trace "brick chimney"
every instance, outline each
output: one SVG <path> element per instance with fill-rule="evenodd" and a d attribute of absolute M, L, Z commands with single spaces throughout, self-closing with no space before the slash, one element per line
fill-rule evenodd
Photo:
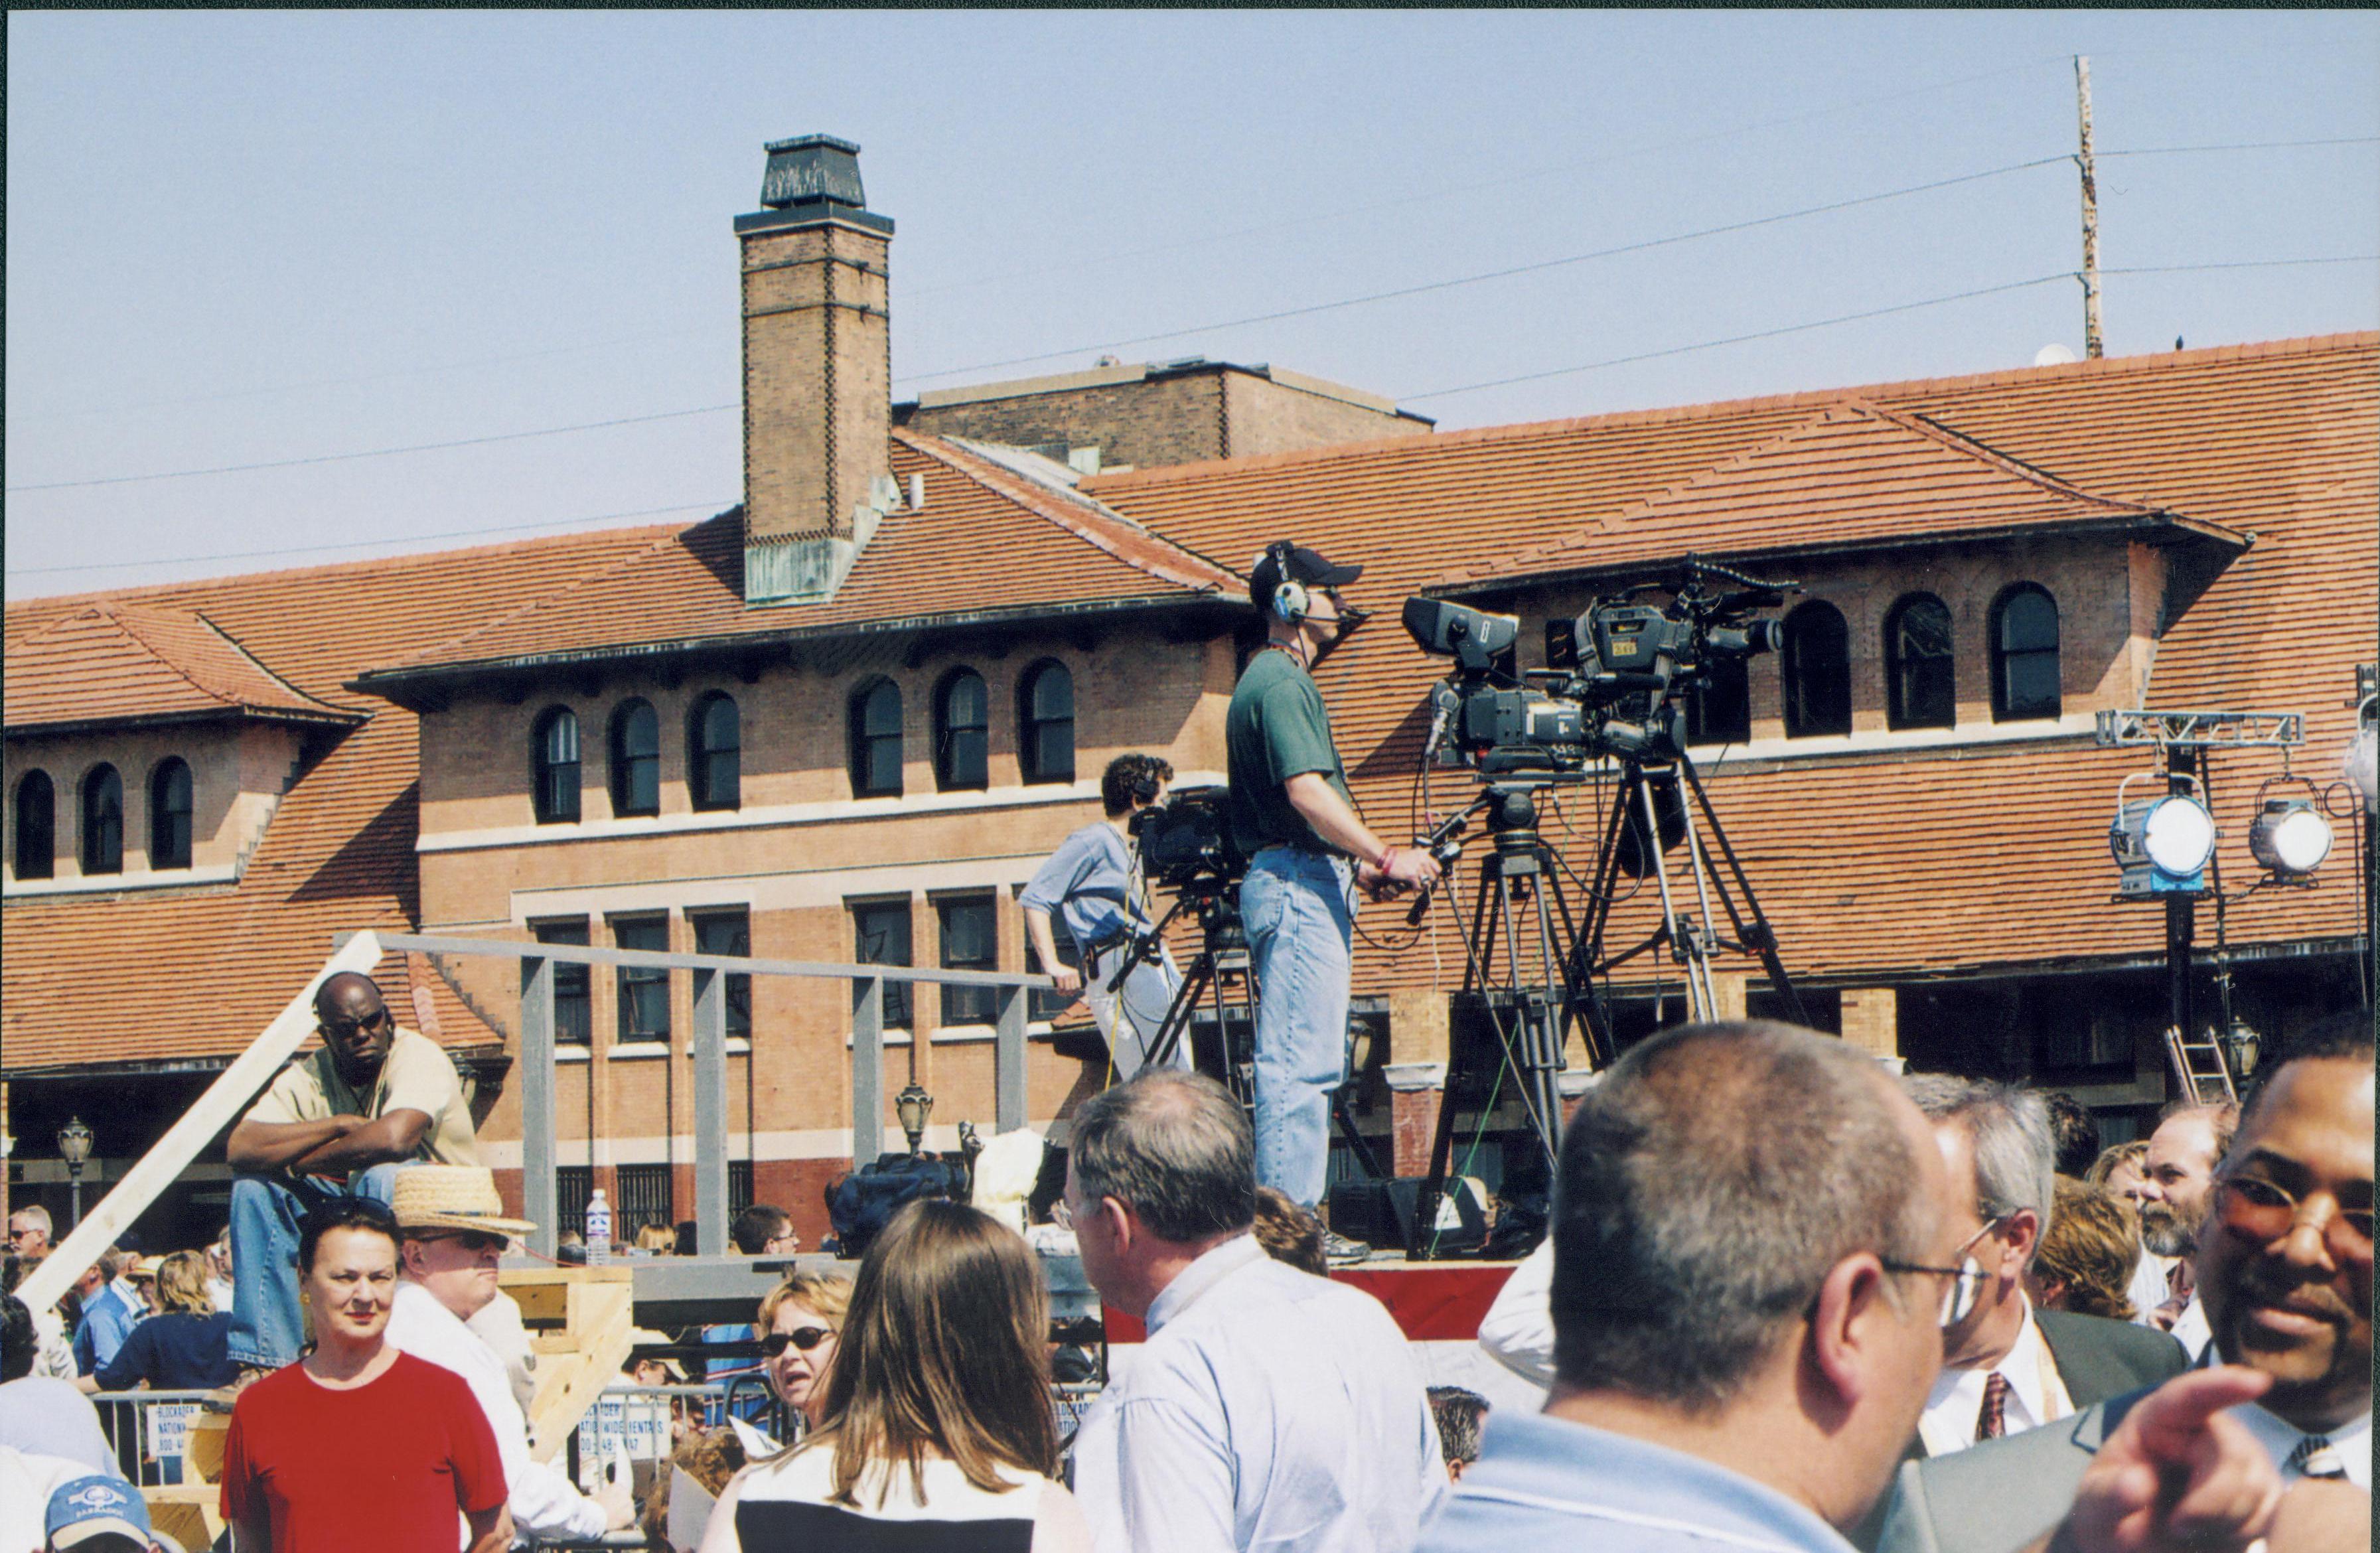
<path fill-rule="evenodd" d="M 832 598 L 882 516 L 900 500 L 887 458 L 890 413 L 888 251 L 893 222 L 866 209 L 855 144 L 823 134 L 770 142 L 759 211 L 735 218 L 741 252 L 745 425 L 745 595 L 749 603 L 791 603 Z"/>

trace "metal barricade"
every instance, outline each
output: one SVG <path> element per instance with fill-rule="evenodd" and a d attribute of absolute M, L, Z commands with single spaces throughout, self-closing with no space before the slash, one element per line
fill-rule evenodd
<path fill-rule="evenodd" d="M 183 1435 L 188 1419 L 200 1411 L 208 1392 L 203 1390 L 156 1391 L 143 1389 L 123 1392 L 100 1392 L 92 1396 L 105 1435 L 128 1480 L 142 1487 L 176 1485 L 182 1483 Z"/>

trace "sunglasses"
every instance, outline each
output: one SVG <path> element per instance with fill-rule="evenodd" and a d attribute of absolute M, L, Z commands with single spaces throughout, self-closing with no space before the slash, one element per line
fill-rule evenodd
<path fill-rule="evenodd" d="M 802 1327 L 789 1333 L 772 1333 L 761 1340 L 760 1345 L 763 1355 L 772 1358 L 782 1355 L 789 1346 L 808 1353 L 836 1335 L 833 1329 L 820 1327 Z"/>
<path fill-rule="evenodd" d="M 385 1007 L 374 1013 L 357 1020 L 332 1018 L 320 1021 L 324 1031 L 338 1034 L 349 1034 L 358 1031 L 370 1031 L 377 1033 L 390 1022 L 391 1017 Z"/>
<path fill-rule="evenodd" d="M 416 1234 L 413 1238 L 420 1242 L 449 1241 L 459 1243 L 466 1250 L 473 1252 L 502 1251 L 509 1245 L 509 1237 L 490 1231 L 458 1231 Z"/>

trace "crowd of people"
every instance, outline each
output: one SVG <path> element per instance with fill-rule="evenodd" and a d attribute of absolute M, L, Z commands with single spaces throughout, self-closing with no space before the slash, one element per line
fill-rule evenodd
<path fill-rule="evenodd" d="M 2356 1013 L 2280 1040 L 2240 1107 L 2176 1106 L 2144 1140 L 2102 1149 L 2088 1113 L 2050 1094 L 1936 1074 L 1897 1078 L 1842 1042 L 1759 1021 L 1674 1028 L 1634 1046 L 1584 1093 L 1562 1137 L 1550 1236 L 1508 1280 L 1479 1332 L 1488 1354 L 1546 1389 L 1542 1408 L 1500 1406 L 1429 1378 L 1385 1308 L 1329 1271 L 1328 1234 L 1307 1204 L 1257 1181 L 1258 1143 L 1239 1100 L 1204 1076 L 1153 1064 L 1076 1110 L 1054 1208 L 1103 1304 L 1147 1329 L 1069 1437 L 1051 1403 L 1053 1342 L 1040 1260 L 1011 1219 L 941 1198 L 909 1202 L 871 1242 L 853 1278 L 791 1270 L 743 1328 L 719 1329 L 708 1381 L 753 1373 L 786 1419 L 782 1442 L 688 1429 L 677 1462 L 715 1495 L 704 1532 L 674 1553 L 837 1548 L 1480 1550 L 1580 1543 L 1638 1553 L 1730 1546 L 1815 1553 L 2327 1553 L 2369 1544 L 2373 1029 Z M 443 1107 L 438 1074 L 384 1071 L 405 1039 L 364 978 L 325 986 L 325 1055 L 251 1111 L 228 1239 L 157 1258 L 103 1255 L 57 1311 L 0 1297 L 0 1553 L 160 1549 L 88 1393 L 212 1387 L 228 1413 L 219 1504 L 238 1548 L 435 1551 L 618 1537 L 638 1523 L 626 1481 L 601 1472 L 590 1492 L 540 1459 L 528 1431 L 530 1342 L 496 1268 L 532 1225 L 505 1214 L 492 1178 Z M 745 1255 L 787 1256 L 798 1243 L 783 1210 L 759 1207 L 733 1226 Z M 51 1251 L 52 1225 L 32 1207 L 11 1216 L 6 1283 Z M 345 1191 L 274 1179 L 326 1161 L 346 1168 Z M 678 1520 L 647 1506 L 645 1531 L 666 1545 Z M 286 1256 L 286 1285 L 241 1306 Z M 253 1363 L 285 1336 L 287 1363 Z M 684 1379 L 659 1362 L 637 1378 Z"/>

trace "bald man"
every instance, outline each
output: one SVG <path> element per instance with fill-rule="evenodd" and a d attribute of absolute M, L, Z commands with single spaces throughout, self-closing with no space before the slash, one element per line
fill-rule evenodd
<path fill-rule="evenodd" d="M 299 1220 L 315 1202 L 345 1193 L 389 1200 L 395 1169 L 417 1161 L 478 1166 L 475 1133 L 461 1079 L 450 1058 L 432 1039 L 398 1025 L 375 981 L 356 972 L 326 978 L 314 999 L 322 1048 L 286 1066 L 230 1134 L 225 1154 L 234 1172 L 230 1223 L 236 1291 L 229 1354 L 242 1368 L 241 1379 L 216 1399 L 223 1401 L 255 1377 L 296 1361 L 302 1341 L 296 1267 Z"/>

